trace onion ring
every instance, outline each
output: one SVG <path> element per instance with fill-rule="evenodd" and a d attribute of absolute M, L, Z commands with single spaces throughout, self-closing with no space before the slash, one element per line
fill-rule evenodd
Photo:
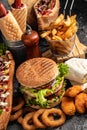
<path fill-rule="evenodd" d="M 23 113 L 22 114 L 17 120 L 18 123 L 21 124 L 22 124 L 22 122 L 24 118 L 25 115 L 31 112 L 34 112 L 35 110 L 35 109 L 28 107 L 24 107 L 23 109 Z"/>
<path fill-rule="evenodd" d="M 23 117 L 21 115 L 17 120 L 18 123 L 22 125 Z"/>
<path fill-rule="evenodd" d="M 51 108 L 53 109 L 46 109 L 42 115 L 42 120 L 45 125 L 52 127 L 56 127 L 61 125 L 65 122 L 66 118 L 65 114 L 62 112 L 62 110 L 55 108 Z M 60 116 L 60 118 L 56 120 L 54 119 L 55 120 L 50 120 L 49 115 L 51 114 L 58 114 L 56 115 Z"/>
<path fill-rule="evenodd" d="M 39 119 L 40 116 L 44 113 L 45 109 L 40 109 L 36 112 L 35 113 L 33 116 L 33 121 L 36 127 L 39 128 L 46 128 L 46 125 L 42 123 Z"/>
<path fill-rule="evenodd" d="M 17 111 L 23 107 L 25 103 L 24 102 L 23 98 L 18 98 L 17 101 L 17 105 L 15 106 L 13 106 L 12 110 L 13 112 Z"/>
<path fill-rule="evenodd" d="M 30 112 L 32 113 L 28 113 L 24 118 L 22 122 L 22 125 L 24 129 L 31 130 L 35 130 L 36 128 L 37 127 L 33 124 L 31 124 L 31 120 L 33 120 L 33 118 L 34 112 Z"/>
<path fill-rule="evenodd" d="M 13 114 L 10 115 L 10 121 L 13 121 L 18 119 L 18 117 L 20 117 L 22 115 L 23 111 L 23 109 L 21 109 L 19 110 Z"/>

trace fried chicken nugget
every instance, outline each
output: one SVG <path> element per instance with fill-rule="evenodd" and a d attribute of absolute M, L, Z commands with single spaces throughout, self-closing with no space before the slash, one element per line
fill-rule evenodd
<path fill-rule="evenodd" d="M 78 85 L 75 85 L 71 87 L 66 90 L 65 95 L 66 96 L 74 98 L 72 97 L 74 97 L 82 91 L 82 87 Z"/>
<path fill-rule="evenodd" d="M 86 107 L 87 102 L 86 104 L 87 100 L 87 94 L 83 92 L 79 94 L 75 97 L 75 104 L 77 112 L 81 114 L 85 113 L 87 108 Z"/>
<path fill-rule="evenodd" d="M 87 100 L 85 104 L 86 106 L 86 110 L 87 108 Z"/>
<path fill-rule="evenodd" d="M 87 109 L 87 100 L 85 104 L 86 106 L 86 111 Z"/>
<path fill-rule="evenodd" d="M 61 107 L 63 111 L 66 115 L 71 115 L 69 116 L 75 115 L 76 110 L 73 98 L 65 97 L 62 98 Z"/>

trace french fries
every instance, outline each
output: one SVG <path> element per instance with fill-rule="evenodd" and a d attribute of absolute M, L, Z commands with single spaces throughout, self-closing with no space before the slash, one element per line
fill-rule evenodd
<path fill-rule="evenodd" d="M 69 16 L 67 16 L 67 18 L 64 22 L 65 26 L 68 26 L 66 27 L 70 26 L 71 22 L 71 20 Z"/>
<path fill-rule="evenodd" d="M 53 25 L 59 25 L 60 24 L 63 19 L 64 21 L 64 15 L 62 14 L 61 13 L 55 21 L 54 21 Z"/>
<path fill-rule="evenodd" d="M 40 36 L 43 38 L 44 38 L 50 34 L 51 33 L 50 29 L 49 31 L 47 31 L 41 34 Z"/>
<path fill-rule="evenodd" d="M 77 32 L 78 28 L 77 26 L 76 15 L 70 16 L 67 15 L 66 19 L 65 19 L 63 14 L 60 14 L 56 20 L 52 23 L 51 24 L 41 35 L 42 38 L 46 38 L 50 46 L 50 48 L 53 54 L 58 55 L 63 55 L 61 56 L 69 54 L 73 48 L 75 41 L 75 35 L 76 37 L 75 33 Z"/>
<path fill-rule="evenodd" d="M 56 35 L 55 34 L 52 38 L 52 40 L 60 40 L 61 42 L 62 38 Z"/>
<path fill-rule="evenodd" d="M 60 14 L 56 20 L 52 23 L 51 24 L 46 30 L 45 32 L 41 34 L 42 39 L 43 38 L 46 38 L 47 36 L 50 37 L 51 40 L 66 40 L 70 38 L 77 32 L 78 28 L 77 26 L 76 15 L 70 16 L 67 15 L 66 19 L 65 19 L 63 14 Z"/>

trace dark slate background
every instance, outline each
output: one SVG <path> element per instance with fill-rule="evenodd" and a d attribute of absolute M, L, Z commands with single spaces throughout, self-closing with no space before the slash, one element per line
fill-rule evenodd
<path fill-rule="evenodd" d="M 78 34 L 77 32 L 79 38 L 81 42 L 82 43 L 86 45 L 87 45 L 87 4 L 86 0 L 75 0 L 72 12 L 72 14 L 77 14 L 77 19 L 79 27 L 78 32 Z M 67 117 L 66 123 L 63 123 L 65 124 L 57 128 L 52 128 L 54 129 L 50 128 L 46 129 L 43 130 L 87 130 L 87 114 L 83 114 L 83 115 L 77 113 L 76 115 L 71 117 Z M 23 130 L 21 126 L 16 122 L 11 122 L 13 123 L 9 123 L 7 130 Z M 40 47 L 41 51 L 44 51 L 49 48 L 49 46 L 45 40 L 41 40 L 40 43 Z M 63 11 L 64 3 L 65 5 L 65 0 L 60 0 L 61 4 L 60 13 Z M 8 10 L 9 8 L 7 1 L 8 0 L 0 0 L 2 3 L 3 1 L 3 3 Z M 69 0 L 69 4 L 66 11 L 68 15 L 68 9 L 69 11 L 70 4 L 72 0 Z M 0 34 L 0 41 L 2 41 L 1 36 Z M 17 90 L 17 92 L 16 89 L 15 90 L 17 93 L 18 89 Z"/>

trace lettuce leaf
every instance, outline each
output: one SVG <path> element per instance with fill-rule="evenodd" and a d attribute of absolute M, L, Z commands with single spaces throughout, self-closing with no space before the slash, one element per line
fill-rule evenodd
<path fill-rule="evenodd" d="M 61 98 L 61 99 L 65 91 L 65 86 L 63 86 L 62 90 L 59 96 L 57 96 L 54 98 L 48 100 L 46 99 L 44 100 L 44 103 L 42 98 L 40 98 L 41 100 L 38 101 L 36 98 L 26 99 L 27 106 L 31 106 L 31 105 L 34 105 L 35 106 L 35 105 L 37 106 L 38 105 L 41 106 L 42 108 L 50 108 L 50 105 L 54 103 L 60 101 Z M 43 94 L 42 94 L 43 95 Z M 39 99 L 39 98 L 38 99 Z M 40 102 L 41 101 L 41 102 Z"/>
<path fill-rule="evenodd" d="M 47 99 L 45 98 L 46 94 L 47 93 L 51 92 L 51 93 L 53 92 L 49 89 L 43 89 L 39 91 L 38 92 L 36 96 L 36 103 L 37 101 L 39 105 L 40 104 L 42 107 L 47 106 Z"/>
<path fill-rule="evenodd" d="M 6 50 L 9 48 L 5 45 L 7 44 L 1 43 L 0 44 L 0 56 L 4 55 Z"/>
<path fill-rule="evenodd" d="M 68 73 L 69 68 L 67 64 L 61 63 L 59 65 L 58 63 L 59 72 L 60 72 L 59 76 L 62 77 L 66 76 Z"/>

